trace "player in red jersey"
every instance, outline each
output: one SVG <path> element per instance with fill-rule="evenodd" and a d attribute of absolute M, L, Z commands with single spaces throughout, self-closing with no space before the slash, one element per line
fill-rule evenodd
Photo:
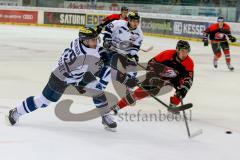
<path fill-rule="evenodd" d="M 125 6 L 122 6 L 121 9 L 121 13 L 119 14 L 114 14 L 110 15 L 103 19 L 101 23 L 97 26 L 97 32 L 100 33 L 101 33 L 102 29 L 107 25 L 113 21 L 116 20 L 122 20 L 120 19 L 128 21 L 128 13 L 129 9 Z"/>
<path fill-rule="evenodd" d="M 184 98 L 191 87 L 193 82 L 194 64 L 193 60 L 188 55 L 190 51 L 190 46 L 187 41 L 179 40 L 177 43 L 176 49 L 166 50 L 160 53 L 149 61 L 148 64 L 146 78 L 141 84 L 141 86 L 134 91 L 131 96 L 127 96 L 121 99 L 116 106 L 113 107 L 115 114 L 118 110 L 130 105 L 136 101 L 149 96 L 149 93 L 156 95 L 158 94 L 161 88 L 167 84 L 173 86 L 175 89 L 175 94 L 170 97 L 170 105 L 174 107 L 178 106 L 183 98 Z M 158 80 L 155 78 L 159 78 Z"/>
<path fill-rule="evenodd" d="M 229 44 L 227 40 L 227 36 L 231 42 L 236 42 L 236 39 L 233 35 L 232 37 L 230 27 L 226 22 L 225 24 L 224 19 L 221 15 L 217 20 L 217 23 L 215 23 L 209 26 L 204 32 L 204 39 L 203 37 L 204 46 L 208 46 L 208 39 L 210 39 L 213 52 L 214 52 L 214 58 L 213 63 L 215 68 L 219 67 L 218 66 L 218 60 L 221 56 L 222 55 L 221 50 L 222 49 L 225 56 L 227 67 L 228 65 L 229 70 L 233 71 L 234 69 L 232 65 L 231 64 L 230 52 L 229 48 Z"/>

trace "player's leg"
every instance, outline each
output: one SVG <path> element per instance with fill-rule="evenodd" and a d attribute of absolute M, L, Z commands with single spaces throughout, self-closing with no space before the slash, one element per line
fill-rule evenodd
<path fill-rule="evenodd" d="M 105 89 L 107 86 L 111 78 L 111 64 L 112 58 L 114 53 L 105 49 L 101 49 L 99 52 L 101 60 L 102 60 L 104 64 L 102 68 L 100 70 L 98 76 L 100 78 L 99 82 L 100 82 L 98 87 L 102 87 L 102 89 Z"/>
<path fill-rule="evenodd" d="M 102 85 L 101 84 L 92 73 L 86 73 L 83 79 L 84 84 L 85 82 L 84 86 L 76 86 L 77 91 L 79 87 L 84 89 L 85 91 L 84 95 L 93 98 L 93 101 L 95 105 L 98 110 L 100 115 L 102 118 L 102 124 L 113 131 L 115 130 L 113 129 L 117 127 L 117 123 L 114 120 L 109 113 L 110 111 L 110 107 L 108 107 L 108 102 L 104 91 L 104 87 L 98 87 Z M 80 82 L 79 84 L 81 84 Z"/>
<path fill-rule="evenodd" d="M 40 108 L 44 108 L 48 106 L 51 102 L 55 102 L 59 100 L 62 94 L 66 88 L 67 86 L 64 82 L 60 81 L 56 76 L 52 74 L 47 84 L 40 95 L 38 96 L 31 96 L 27 98 L 21 103 L 19 104 L 14 108 L 10 110 L 8 115 L 6 116 L 6 120 L 8 121 L 10 125 L 13 125 L 18 121 L 19 117 L 25 114 L 30 113 Z"/>
<path fill-rule="evenodd" d="M 228 67 L 229 70 L 233 71 L 234 69 L 232 65 L 231 64 L 230 50 L 228 42 L 227 41 L 225 42 L 221 42 L 221 46 L 225 56 L 226 63 Z"/>
<path fill-rule="evenodd" d="M 111 67 L 105 65 L 105 66 L 102 67 L 99 73 L 99 78 L 100 78 L 99 82 L 100 82 L 98 86 L 98 87 L 102 87 L 102 89 L 105 89 L 107 86 L 111 78 Z"/>
<path fill-rule="evenodd" d="M 129 78 L 130 79 L 136 79 L 137 75 L 137 66 L 135 62 L 133 62 L 127 61 L 126 67 L 126 71 L 127 75 Z M 131 87 L 126 87 L 126 91 L 125 95 L 126 94 L 125 96 L 128 100 L 129 104 L 128 102 L 129 105 L 134 105 L 135 103 L 135 98 L 133 96 L 134 88 L 136 87 L 130 88 Z"/>
<path fill-rule="evenodd" d="M 110 107 L 108 106 L 108 102 L 105 94 L 104 91 L 97 91 L 95 95 L 93 95 L 93 101 L 96 107 L 97 107 L 100 114 L 102 118 L 102 124 L 106 127 L 104 128 L 114 129 L 111 131 L 116 131 L 114 130 L 117 126 L 117 124 L 114 120 L 113 117 L 109 114 L 110 110 Z"/>
<path fill-rule="evenodd" d="M 218 66 L 218 61 L 221 56 L 221 51 L 220 44 L 218 43 L 211 43 L 213 52 L 214 54 L 213 64 L 216 69 Z"/>
<path fill-rule="evenodd" d="M 104 50 L 100 52 L 101 58 L 102 62 L 103 60 L 104 65 L 100 70 L 98 76 L 100 78 L 99 83 L 100 81 L 101 86 L 98 86 L 103 88 L 101 89 L 105 89 L 106 88 L 108 84 L 111 79 L 111 69 L 115 69 L 118 70 L 118 57 L 120 57 L 116 55 L 119 55 L 113 52 L 109 51 L 106 51 Z M 122 61 L 122 59 L 119 60 Z"/>
<path fill-rule="evenodd" d="M 159 78 L 154 75 L 147 73 L 146 78 L 142 83 L 141 87 L 139 87 L 130 95 L 128 95 L 119 100 L 116 106 L 113 106 L 116 108 L 113 108 L 114 112 L 117 113 L 117 111 L 128 106 L 128 105 L 132 105 L 136 103 L 135 102 L 149 96 L 150 94 L 155 95 L 159 94 L 160 89 L 165 85 L 165 82 Z"/>
<path fill-rule="evenodd" d="M 146 90 L 145 90 L 141 88 L 137 88 L 131 95 L 126 95 L 128 96 L 124 97 L 118 101 L 117 105 L 119 108 L 117 109 L 121 109 L 124 108 L 129 105 L 134 105 L 132 104 L 136 102 L 134 101 L 140 100 L 150 95 L 149 94 Z"/>
<path fill-rule="evenodd" d="M 146 73 L 146 77 L 144 81 L 141 83 L 141 87 L 137 88 L 132 94 L 129 94 L 125 97 L 120 100 L 116 106 L 114 106 L 113 110 L 116 114 L 118 110 L 123 108 L 129 105 L 131 105 L 135 104 L 136 100 L 140 100 L 144 98 L 149 96 L 149 94 L 156 95 L 157 95 L 162 87 L 166 84 L 164 80 L 157 74 L 155 73 L 158 73 L 158 70 L 154 71 L 151 71 L 151 70 Z M 157 67 L 160 69 L 162 66 Z M 153 63 L 150 60 L 149 64 L 150 66 L 150 62 Z"/>

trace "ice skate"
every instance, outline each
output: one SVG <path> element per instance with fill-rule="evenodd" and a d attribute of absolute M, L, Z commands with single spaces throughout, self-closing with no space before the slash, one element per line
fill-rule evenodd
<path fill-rule="evenodd" d="M 117 124 L 113 119 L 110 114 L 106 114 L 102 116 L 102 124 L 104 125 L 105 129 L 113 132 L 116 132 Z"/>
<path fill-rule="evenodd" d="M 15 109 L 11 109 L 7 115 L 5 117 L 7 125 L 8 125 L 12 126 L 16 124 L 20 116 L 18 112 L 17 113 L 17 108 L 13 108 Z"/>

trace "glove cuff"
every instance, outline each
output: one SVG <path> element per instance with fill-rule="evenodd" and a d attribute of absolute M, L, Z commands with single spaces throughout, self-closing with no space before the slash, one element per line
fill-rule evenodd
<path fill-rule="evenodd" d="M 181 100 L 178 96 L 174 95 L 175 96 L 170 97 L 170 103 L 176 106 L 180 104 Z"/>

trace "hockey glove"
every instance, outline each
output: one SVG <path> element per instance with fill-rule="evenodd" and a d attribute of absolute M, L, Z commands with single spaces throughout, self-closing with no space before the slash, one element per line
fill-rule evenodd
<path fill-rule="evenodd" d="M 116 80 L 121 83 L 127 86 L 127 87 L 132 88 L 138 85 L 138 79 L 130 76 L 131 75 L 125 74 L 127 73 L 122 73 L 118 71 L 117 74 Z"/>
<path fill-rule="evenodd" d="M 107 39 L 103 42 L 103 46 L 105 49 L 109 49 L 112 45 L 112 44 L 111 40 L 107 40 Z"/>
<path fill-rule="evenodd" d="M 232 43 L 235 42 L 236 42 L 236 38 L 234 36 L 230 35 L 228 35 L 229 39 Z"/>
<path fill-rule="evenodd" d="M 208 38 L 206 37 L 204 37 L 202 41 L 203 41 L 204 45 L 204 46 L 208 46 L 209 42 L 208 43 Z"/>
<path fill-rule="evenodd" d="M 103 28 L 103 26 L 102 25 L 98 25 L 97 28 L 97 30 L 96 30 L 98 34 L 100 34 Z"/>
<path fill-rule="evenodd" d="M 136 86 L 137 86 L 138 82 L 139 82 L 137 78 L 132 76 L 128 74 L 127 73 L 125 79 L 123 83 L 124 84 L 128 87 L 132 88 Z"/>
<path fill-rule="evenodd" d="M 133 62 L 134 62 L 134 60 L 135 58 L 135 62 L 139 63 L 137 62 L 139 62 L 139 57 L 135 54 L 136 55 L 127 54 L 128 59 Z"/>
<path fill-rule="evenodd" d="M 176 92 L 176 96 L 180 98 L 184 98 L 186 95 L 189 89 L 185 86 L 183 85 L 181 85 L 181 86 L 177 88 Z"/>

